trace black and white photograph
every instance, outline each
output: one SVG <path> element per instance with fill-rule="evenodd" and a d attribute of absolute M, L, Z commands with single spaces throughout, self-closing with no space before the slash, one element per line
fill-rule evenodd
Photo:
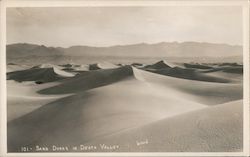
<path fill-rule="evenodd" d="M 220 152 L 233 153 L 239 153 L 244 151 L 244 89 L 245 83 L 244 79 L 246 64 L 244 57 L 244 26 L 243 7 L 239 5 L 122 5 L 89 6 L 48 6 L 6 7 L 6 80 L 6 129 L 7 153 L 108 153 L 155 153 L 159 152 L 168 153 L 188 152 L 193 153 L 205 152 L 212 153 Z"/>

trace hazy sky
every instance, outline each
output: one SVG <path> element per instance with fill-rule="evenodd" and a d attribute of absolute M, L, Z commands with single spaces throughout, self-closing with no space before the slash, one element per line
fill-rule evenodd
<path fill-rule="evenodd" d="M 7 44 L 23 42 L 39 44 L 43 44 L 49 46 L 59 46 L 66 47 L 74 45 L 107 46 L 121 44 L 119 45 L 141 43 L 141 42 L 150 43 L 178 41 L 193 41 L 219 43 L 238 44 L 242 45 L 242 14 L 241 7 L 231 6 L 226 6 L 222 7 L 216 6 L 164 6 L 159 7 L 89 7 L 67 8 L 7 8 Z"/>

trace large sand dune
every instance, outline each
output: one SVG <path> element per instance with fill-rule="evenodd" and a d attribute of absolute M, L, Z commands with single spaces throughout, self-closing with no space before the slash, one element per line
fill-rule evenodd
<path fill-rule="evenodd" d="M 218 105 L 213 107 L 207 108 L 168 118 L 161 120 L 139 127 L 133 128 L 109 135 L 88 143 L 88 145 L 95 145 L 101 143 L 105 143 L 108 145 L 121 145 L 117 151 L 147 151 L 152 152 L 156 151 L 193 152 L 201 151 L 202 150 L 206 152 L 226 152 L 230 150 L 233 152 L 242 150 L 243 142 L 242 144 L 243 134 L 242 130 L 243 126 L 242 111 L 242 100 Z M 143 141 L 147 141 L 147 144 L 138 145 L 138 143 Z"/>
<path fill-rule="evenodd" d="M 26 81 L 35 81 L 38 83 L 42 83 L 51 82 L 74 76 L 74 74 L 67 72 L 55 67 L 45 68 L 40 68 L 34 67 L 36 68 L 31 68 L 29 69 L 12 72 L 7 73 L 7 79 L 9 80 L 13 80 L 21 82 Z"/>
<path fill-rule="evenodd" d="M 97 63 L 89 66 L 90 71 L 80 72 L 76 75 L 59 68 L 55 68 L 41 67 L 9 73 L 8 90 L 8 152 L 18 152 L 22 146 L 47 146 L 58 145 L 71 147 L 77 145 L 97 145 L 101 144 L 114 145 L 119 145 L 119 149 L 99 149 L 87 151 L 162 151 L 238 151 L 242 150 L 242 77 L 238 74 L 222 71 L 203 72 L 206 68 L 192 66 L 197 74 L 197 77 L 208 76 L 202 80 L 191 79 L 160 74 L 129 66 L 118 67 L 111 63 Z M 157 70 L 162 69 L 176 69 L 176 66 L 168 66 L 167 62 L 162 61 L 145 67 Z M 225 81 L 210 81 L 209 76 L 227 80 L 226 75 L 239 76 Z M 62 65 L 61 67 L 77 69 L 82 65 Z M 136 141 L 148 140 L 147 144 L 136 146 Z M 33 82 L 42 79 L 43 84 L 37 84 Z M 23 94 L 19 94 L 18 90 L 24 90 Z"/>
<path fill-rule="evenodd" d="M 234 100 L 237 100 L 242 98 L 242 84 L 240 83 L 219 83 L 200 81 L 183 79 L 181 78 L 177 78 L 166 76 L 159 75 L 145 71 L 140 70 L 134 68 L 135 76 L 136 74 L 137 78 L 143 81 L 150 82 L 156 84 L 160 84 L 158 85 L 162 88 L 166 87 L 167 88 L 172 88 L 170 89 L 175 90 L 182 91 L 186 96 L 187 94 L 189 99 L 192 99 L 200 103 L 208 105 L 218 104 Z"/>

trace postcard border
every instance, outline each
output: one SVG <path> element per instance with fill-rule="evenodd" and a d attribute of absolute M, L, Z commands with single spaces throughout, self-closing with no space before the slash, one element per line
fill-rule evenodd
<path fill-rule="evenodd" d="M 1 59 L 0 65 L 1 79 L 0 77 L 1 97 L 0 96 L 1 103 L 0 114 L 1 118 L 0 133 L 1 144 L 0 151 L 0 156 L 8 156 L 12 157 L 17 156 L 248 156 L 250 147 L 249 142 L 250 141 L 249 134 L 249 67 L 249 4 L 247 0 L 232 0 L 216 1 L 212 0 L 208 1 L 195 0 L 191 1 L 177 0 L 178 1 L 159 0 L 155 1 L 151 0 L 120 0 L 116 1 L 112 0 L 76 0 L 72 1 L 68 0 L 55 0 L 51 1 L 47 0 L 4 0 L 0 2 L 1 22 L 0 20 L 1 27 L 0 36 L 1 40 L 0 45 L 1 54 L 0 61 Z M 177 153 L 179 152 L 169 153 L 165 152 L 161 153 L 157 152 L 143 153 L 79 153 L 13 153 L 7 153 L 7 121 L 6 92 L 6 34 L 6 8 L 9 7 L 84 7 L 89 6 L 93 7 L 100 6 L 114 6 L 112 7 L 121 6 L 164 6 L 162 5 L 171 6 L 212 6 L 242 6 L 243 22 L 243 66 L 244 64 L 243 87 L 244 117 L 243 121 L 244 125 L 243 140 L 243 152 L 218 152 L 214 153 L 210 152 L 187 152 Z"/>

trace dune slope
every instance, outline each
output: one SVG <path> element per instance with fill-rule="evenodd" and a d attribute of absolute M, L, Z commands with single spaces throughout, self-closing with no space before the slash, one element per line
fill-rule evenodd
<path fill-rule="evenodd" d="M 151 151 L 162 151 L 185 152 L 198 152 L 202 151 L 209 152 L 223 152 L 232 151 L 230 152 L 242 151 L 243 132 L 242 131 L 243 127 L 242 110 L 243 104 L 242 100 L 227 103 L 191 112 L 173 117 L 164 119 L 144 126 L 131 129 L 107 136 L 88 143 L 89 145 L 93 145 L 101 143 L 104 143 L 108 145 L 119 145 L 119 149 L 115 150 L 116 151 Z M 137 144 L 138 141 L 147 141 L 147 143 L 142 145 Z"/>
<path fill-rule="evenodd" d="M 242 83 L 227 83 L 207 82 L 203 81 L 191 80 L 160 75 L 135 68 L 133 68 L 135 75 L 139 80 L 144 81 L 150 83 L 158 84 L 162 87 L 172 88 L 172 90 L 176 90 L 181 91 L 186 94 L 188 94 L 188 97 L 200 103 L 208 105 L 214 105 L 236 100 L 242 99 L 243 94 L 242 89 Z"/>
<path fill-rule="evenodd" d="M 14 119 L 16 119 L 28 113 L 29 113 L 38 108 L 49 103 L 50 102 L 54 101 L 63 97 L 65 97 L 65 95 L 49 95 L 51 96 L 45 95 L 41 95 L 37 93 L 36 92 L 42 89 L 57 85 L 55 84 L 57 83 L 42 84 L 38 85 L 33 82 L 28 81 L 28 82 L 23 83 L 19 83 L 12 80 L 8 80 L 7 83 L 7 88 L 8 86 L 7 93 L 7 103 L 8 101 L 7 110 L 7 120 L 10 121 Z"/>

